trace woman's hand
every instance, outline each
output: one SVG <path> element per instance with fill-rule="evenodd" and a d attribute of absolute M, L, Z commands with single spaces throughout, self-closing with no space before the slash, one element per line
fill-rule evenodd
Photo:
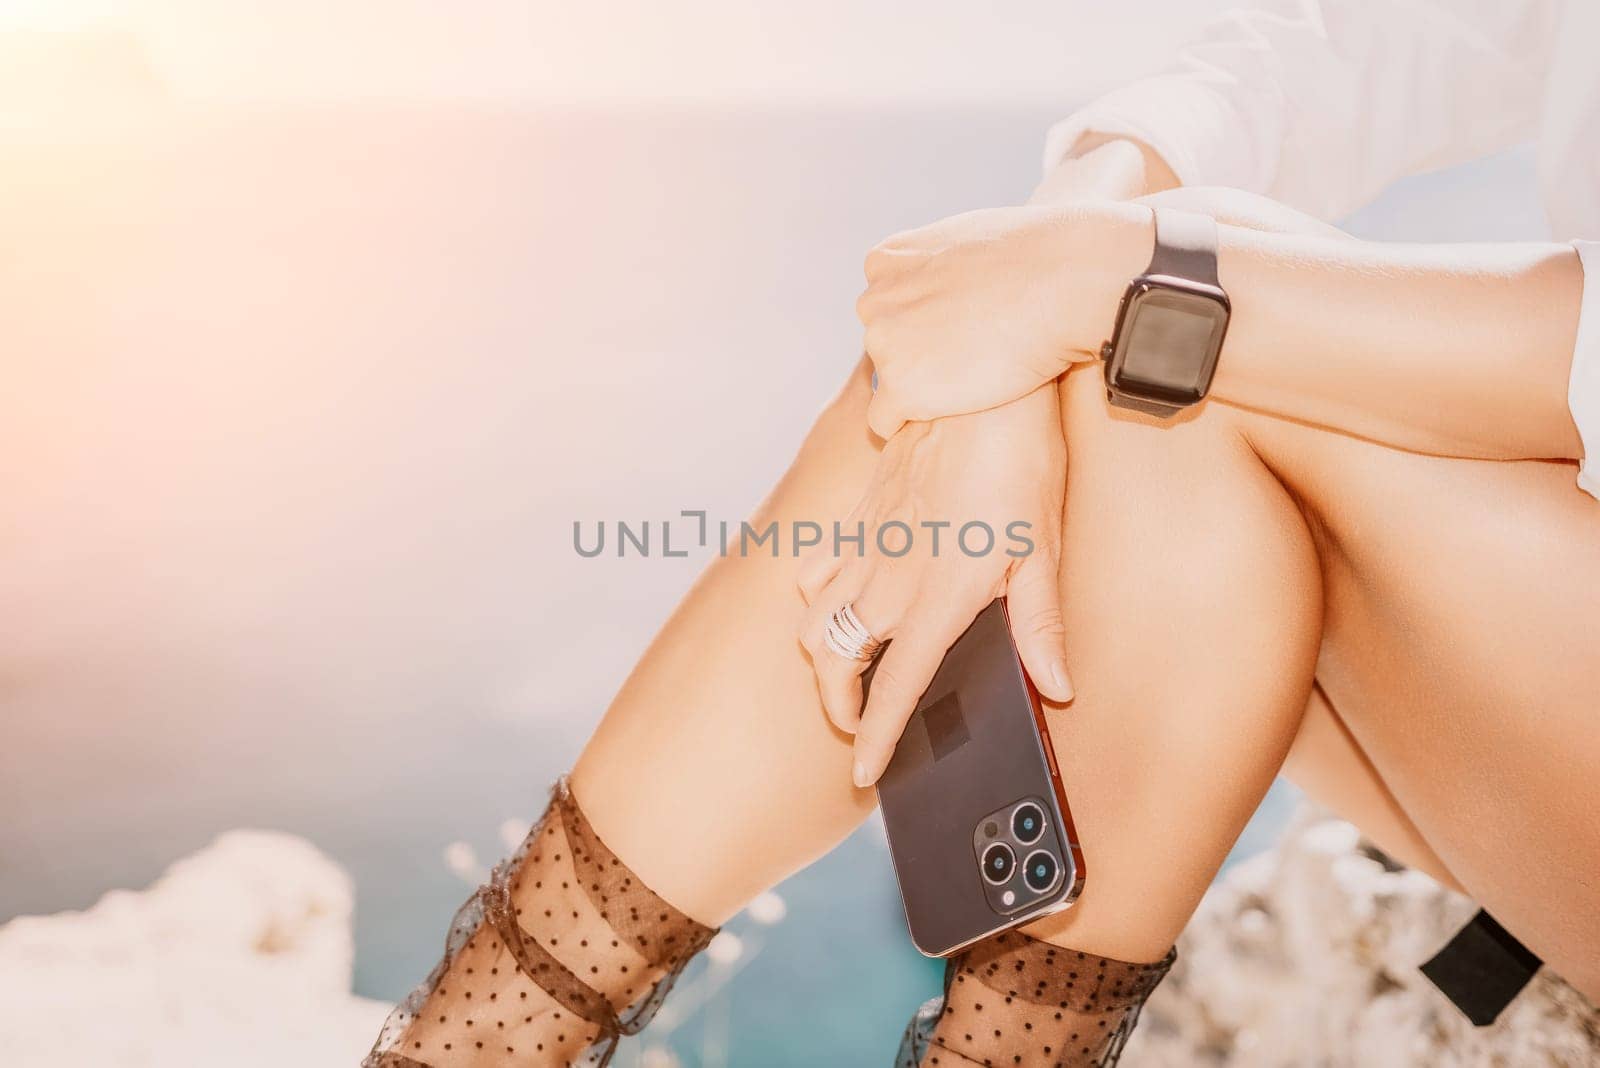
<path fill-rule="evenodd" d="M 1066 463 L 1056 386 L 1049 384 L 1010 404 L 980 413 L 907 426 L 887 442 L 866 496 L 841 526 L 846 536 L 864 532 L 864 549 L 822 544 L 802 566 L 799 584 L 808 606 L 800 636 L 813 661 L 825 710 L 835 725 L 856 735 L 854 779 L 858 787 L 874 784 L 887 764 L 905 724 L 949 648 L 990 600 L 1007 594 L 1014 636 L 1023 664 L 1040 692 L 1059 702 L 1071 699 L 1057 580 Z M 890 642 L 877 665 L 866 709 L 861 708 L 861 675 L 868 664 L 840 656 L 822 638 L 831 614 L 848 603 L 873 637 Z"/>
<path fill-rule="evenodd" d="M 1064 206 L 993 209 L 967 213 L 891 237 L 869 252 L 864 265 L 869 285 L 856 306 L 865 329 L 865 347 L 877 373 L 877 390 L 867 413 L 873 431 L 888 439 L 902 423 L 982 410 L 1019 398 L 1062 374 L 1072 363 L 1094 359 L 1102 342 L 1110 336 L 1120 295 L 1148 261 L 1153 240 L 1150 208 L 1127 204 L 1100 202 Z"/>

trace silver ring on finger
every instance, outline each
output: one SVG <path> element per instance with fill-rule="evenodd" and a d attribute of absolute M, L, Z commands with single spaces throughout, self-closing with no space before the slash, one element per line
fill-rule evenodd
<path fill-rule="evenodd" d="M 824 644 L 834 653 L 848 660 L 867 661 L 874 657 L 883 644 L 861 622 L 849 601 L 831 613 L 824 626 L 823 633 Z"/>

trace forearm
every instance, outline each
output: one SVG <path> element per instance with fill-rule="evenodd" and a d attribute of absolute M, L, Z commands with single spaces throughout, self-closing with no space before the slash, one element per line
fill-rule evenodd
<path fill-rule="evenodd" d="M 1572 247 L 1550 243 L 1457 245 L 1388 244 L 1266 232 L 1225 225 L 1220 228 L 1219 272 L 1234 307 L 1211 395 L 1222 401 L 1339 430 L 1401 448 L 1443 455 L 1505 459 L 1582 457 L 1582 446 L 1567 406 L 1567 385 L 1582 297 L 1583 271 Z M 1142 269 L 1153 241 L 1149 212 L 1111 208 L 1122 234 L 1099 270 L 1107 323 L 1121 286 Z"/>
<path fill-rule="evenodd" d="M 1221 271 L 1235 297 L 1235 313 L 1214 387 L 1222 400 L 1336 428 L 1396 446 L 1438 454 L 1494 458 L 1581 458 L 1581 446 L 1567 403 L 1567 385 L 1584 282 L 1572 247 L 1552 244 L 1426 246 L 1297 239 L 1226 226 Z"/>

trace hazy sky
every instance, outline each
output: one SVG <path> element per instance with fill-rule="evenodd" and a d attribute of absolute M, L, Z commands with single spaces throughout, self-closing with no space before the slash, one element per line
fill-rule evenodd
<path fill-rule="evenodd" d="M 463 97 L 496 99 L 633 100 L 643 97 L 737 102 L 743 100 L 920 100 L 1075 96 L 1160 63 L 1185 31 L 1226 4 L 1221 0 L 1147 0 L 1134 6 L 1104 0 L 1020 0 L 984 7 L 967 0 L 812 0 L 803 4 L 783 0 L 607 0 L 585 3 L 519 0 L 0 0 L 0 30 L 94 25 L 130 27 L 141 37 L 153 63 L 176 93 L 193 98 Z"/>

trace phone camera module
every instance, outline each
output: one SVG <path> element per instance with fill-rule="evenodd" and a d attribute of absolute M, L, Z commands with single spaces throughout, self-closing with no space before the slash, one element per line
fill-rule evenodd
<path fill-rule="evenodd" d="M 1024 880 L 1031 889 L 1039 893 L 1044 893 L 1052 886 L 1056 879 L 1058 868 L 1056 859 L 1047 851 L 1039 850 L 1029 854 L 1024 867 Z"/>
<path fill-rule="evenodd" d="M 1015 856 L 1009 847 L 1001 843 L 996 843 L 985 850 L 982 856 L 982 868 L 984 878 L 993 885 L 1001 885 L 1010 880 L 1015 868 Z"/>
<path fill-rule="evenodd" d="M 1044 814 L 1037 804 L 1029 802 L 1021 805 L 1014 811 L 1012 818 L 1012 831 L 1017 840 L 1025 844 L 1030 844 L 1038 840 L 1044 829 Z"/>

